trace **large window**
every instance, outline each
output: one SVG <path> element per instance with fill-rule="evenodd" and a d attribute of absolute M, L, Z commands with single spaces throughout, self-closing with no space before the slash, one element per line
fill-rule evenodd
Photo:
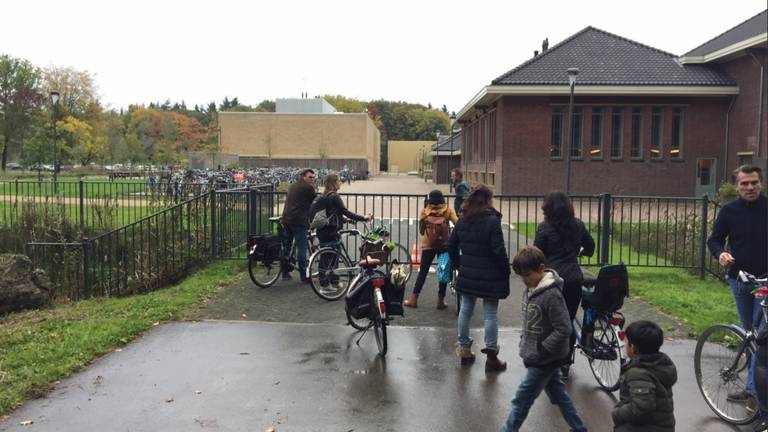
<path fill-rule="evenodd" d="M 632 107 L 631 128 L 631 159 L 643 159 L 642 150 L 643 122 L 643 107 Z"/>
<path fill-rule="evenodd" d="M 672 129 L 669 154 L 672 159 L 682 159 L 682 148 L 684 136 L 683 130 L 684 128 L 684 112 L 683 108 L 672 108 Z"/>
<path fill-rule="evenodd" d="M 563 115 L 562 108 L 554 107 L 552 113 L 551 136 L 551 158 L 562 158 L 563 155 L 562 150 L 563 126 Z"/>
<path fill-rule="evenodd" d="M 623 118 L 624 112 L 623 108 L 617 107 L 612 109 L 611 122 L 611 159 L 622 159 L 623 153 Z"/>
<path fill-rule="evenodd" d="M 652 159 L 661 159 L 663 156 L 662 149 L 663 151 L 663 143 L 662 139 L 663 135 L 663 109 L 659 107 L 652 108 L 650 154 Z"/>
<path fill-rule="evenodd" d="M 593 107 L 591 111 L 592 112 L 591 133 L 591 141 L 590 156 L 594 159 L 602 159 L 603 114 L 603 109 L 598 107 Z"/>
<path fill-rule="evenodd" d="M 573 117 L 572 134 L 570 142 L 570 152 L 571 158 L 577 158 L 579 159 L 583 157 L 582 138 L 583 121 L 582 108 L 580 107 L 573 107 Z"/>

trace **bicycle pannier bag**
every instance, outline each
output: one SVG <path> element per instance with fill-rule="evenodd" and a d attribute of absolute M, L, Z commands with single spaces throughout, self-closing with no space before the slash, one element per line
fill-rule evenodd
<path fill-rule="evenodd" d="M 345 308 L 353 318 L 360 319 L 370 317 L 370 306 L 372 285 L 369 279 L 362 283 L 358 284 L 350 289 L 349 291 L 345 296 Z"/>
<path fill-rule="evenodd" d="M 449 238 L 449 231 L 448 220 L 444 216 L 430 215 L 425 220 L 425 234 L 431 249 L 440 249 L 446 246 Z"/>
<path fill-rule="evenodd" d="M 280 255 L 282 246 L 282 240 L 279 235 L 269 234 L 262 234 L 258 235 L 253 235 L 249 237 L 248 246 L 249 244 L 249 253 L 252 253 L 254 259 L 263 263 L 268 264 L 278 259 Z"/>
<path fill-rule="evenodd" d="M 404 314 L 403 301 L 405 292 L 404 285 L 402 288 L 392 282 L 390 278 L 386 278 L 382 291 L 387 307 L 387 314 L 392 315 L 403 316 Z"/>

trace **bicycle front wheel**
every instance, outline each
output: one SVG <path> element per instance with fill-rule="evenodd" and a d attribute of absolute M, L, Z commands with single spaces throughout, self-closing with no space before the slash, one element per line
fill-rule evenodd
<path fill-rule="evenodd" d="M 614 328 L 610 323 L 607 317 L 600 315 L 595 318 L 594 325 L 594 332 L 592 338 L 592 352 L 588 356 L 590 368 L 600 386 L 609 391 L 615 391 L 619 386 L 619 381 L 624 354 L 617 334 Z"/>
<path fill-rule="evenodd" d="M 320 249 L 311 256 L 308 266 L 310 283 L 313 290 L 320 298 L 329 301 L 334 301 L 342 298 L 347 291 L 356 272 L 356 267 L 352 267 L 347 258 L 336 249 L 331 247 L 326 247 Z"/>
<path fill-rule="evenodd" d="M 280 265 L 278 261 L 274 261 L 269 263 L 254 259 L 254 257 L 249 254 L 248 261 L 248 270 L 250 278 L 254 284 L 262 288 L 266 288 L 272 286 L 277 280 L 280 274 Z"/>
<path fill-rule="evenodd" d="M 728 394 L 742 392 L 746 389 L 748 368 L 751 358 L 751 351 L 746 341 L 746 336 L 742 329 L 734 325 L 717 324 L 704 331 L 698 339 L 694 355 L 694 370 L 697 383 L 701 393 L 708 406 L 722 419 L 730 423 L 741 425 L 750 424 L 755 418 L 757 413 L 748 413 L 744 401 L 728 401 Z"/>

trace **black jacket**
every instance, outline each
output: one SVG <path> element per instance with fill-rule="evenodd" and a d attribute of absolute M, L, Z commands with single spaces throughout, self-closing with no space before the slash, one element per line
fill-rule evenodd
<path fill-rule="evenodd" d="M 483 219 L 474 223 L 469 223 L 463 218 L 459 219 L 450 237 L 448 247 L 451 260 L 454 266 L 457 266 L 459 271 L 455 289 L 461 293 L 483 298 L 500 299 L 508 297 L 510 292 L 509 283 L 510 269 L 508 256 L 504 243 L 500 220 L 501 214 L 490 208 Z"/>
<path fill-rule="evenodd" d="M 329 217 L 329 225 L 317 230 L 318 239 L 322 242 L 328 242 L 336 239 L 338 230 L 342 227 L 343 223 L 342 216 L 357 221 L 364 221 L 366 217 L 353 213 L 347 209 L 337 192 L 332 192 L 324 194 L 317 200 L 313 203 L 310 214 L 313 214 L 320 210 L 325 210 Z"/>
<path fill-rule="evenodd" d="M 299 178 L 299 180 L 290 185 L 288 192 L 282 216 L 282 221 L 284 224 L 304 226 L 309 226 L 309 213 L 310 207 L 315 197 L 315 188 Z"/>
<path fill-rule="evenodd" d="M 654 354 L 641 354 L 622 368 L 622 374 L 620 380 L 620 400 L 616 405 L 612 413 L 615 432 L 673 432 L 675 428 L 672 387 L 677 382 L 677 374 L 676 367 L 668 356 L 662 352 Z"/>
<path fill-rule="evenodd" d="M 539 224 L 534 241 L 534 245 L 540 249 L 544 254 L 547 260 L 547 267 L 555 270 L 561 278 L 568 282 L 579 281 L 583 280 L 583 275 L 577 259 L 580 249 L 584 248 L 581 254 L 585 256 L 593 256 L 595 249 L 595 245 L 594 241 L 581 220 L 576 219 L 579 232 L 578 236 L 575 236 L 576 240 L 570 239 L 564 239 L 552 225 L 546 222 Z"/>
<path fill-rule="evenodd" d="M 759 277 L 768 272 L 768 198 L 761 194 L 755 202 L 748 202 L 740 198 L 723 206 L 715 221 L 712 233 L 708 240 L 707 244 L 711 254 L 717 259 L 725 249 L 726 237 L 730 252 L 736 262 L 731 266 L 728 273 L 729 277 L 736 278 L 740 269 Z"/>

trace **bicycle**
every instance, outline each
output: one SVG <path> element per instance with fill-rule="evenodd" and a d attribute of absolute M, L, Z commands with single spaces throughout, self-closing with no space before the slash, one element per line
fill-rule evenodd
<path fill-rule="evenodd" d="M 296 246 L 295 241 L 286 257 L 284 247 L 287 234 L 280 217 L 270 217 L 269 221 L 273 229 L 277 234 L 250 235 L 248 239 L 248 272 L 253 283 L 262 288 L 266 288 L 275 284 L 283 270 L 288 272 L 298 268 L 296 256 Z M 310 232 L 307 239 L 310 252 L 314 249 L 313 242 L 315 235 Z"/>
<path fill-rule="evenodd" d="M 375 251 L 368 249 L 363 249 L 360 254 L 366 256 L 373 254 L 384 262 L 387 274 L 393 265 L 398 263 L 406 265 L 406 282 L 410 277 L 412 270 L 410 263 L 410 256 L 402 245 L 386 241 L 389 235 L 387 231 L 367 228 L 364 233 L 356 229 L 346 229 L 338 231 L 339 237 L 336 241 L 321 245 L 310 257 L 306 275 L 315 293 L 322 298 L 329 301 L 334 301 L 343 297 L 350 287 L 353 279 L 361 272 L 360 266 L 352 259 L 346 246 L 347 241 L 342 241 L 341 236 L 361 236 L 365 245 L 376 244 L 379 249 Z"/>
<path fill-rule="evenodd" d="M 387 275 L 376 269 L 382 262 L 378 259 L 365 258 L 358 263 L 362 271 L 352 282 L 345 305 L 345 312 L 348 323 L 354 328 L 362 332 L 356 342 L 358 346 L 361 339 L 369 329 L 373 328 L 375 338 L 380 356 L 385 357 L 388 345 L 386 328 L 389 320 L 387 304 L 382 290 L 386 283 Z M 364 292 L 370 281 L 370 292 Z"/>
<path fill-rule="evenodd" d="M 761 325 L 768 325 L 768 278 L 758 278 L 740 270 L 738 277 L 742 283 L 748 284 L 753 288 L 752 292 L 756 298 L 760 298 L 761 313 L 757 324 L 754 329 L 747 330 L 738 325 L 730 324 L 716 324 L 706 329 L 697 340 L 694 356 L 694 371 L 699 389 L 705 401 L 718 417 L 731 424 L 744 425 L 754 422 L 758 415 L 758 410 L 749 413 L 744 402 L 728 401 L 728 394 L 745 390 L 747 385 L 747 376 L 750 363 L 757 352 L 756 335 Z"/>
<path fill-rule="evenodd" d="M 582 292 L 586 294 L 582 301 L 583 317 L 581 323 L 577 319 L 573 319 L 573 330 L 576 336 L 573 355 L 578 349 L 587 359 L 591 370 L 598 383 L 603 389 L 612 392 L 619 388 L 621 369 L 626 360 L 624 331 L 625 317 L 618 311 L 623 305 L 623 300 L 628 294 L 628 280 L 626 268 L 623 264 L 602 266 L 597 279 L 584 278 Z"/>

